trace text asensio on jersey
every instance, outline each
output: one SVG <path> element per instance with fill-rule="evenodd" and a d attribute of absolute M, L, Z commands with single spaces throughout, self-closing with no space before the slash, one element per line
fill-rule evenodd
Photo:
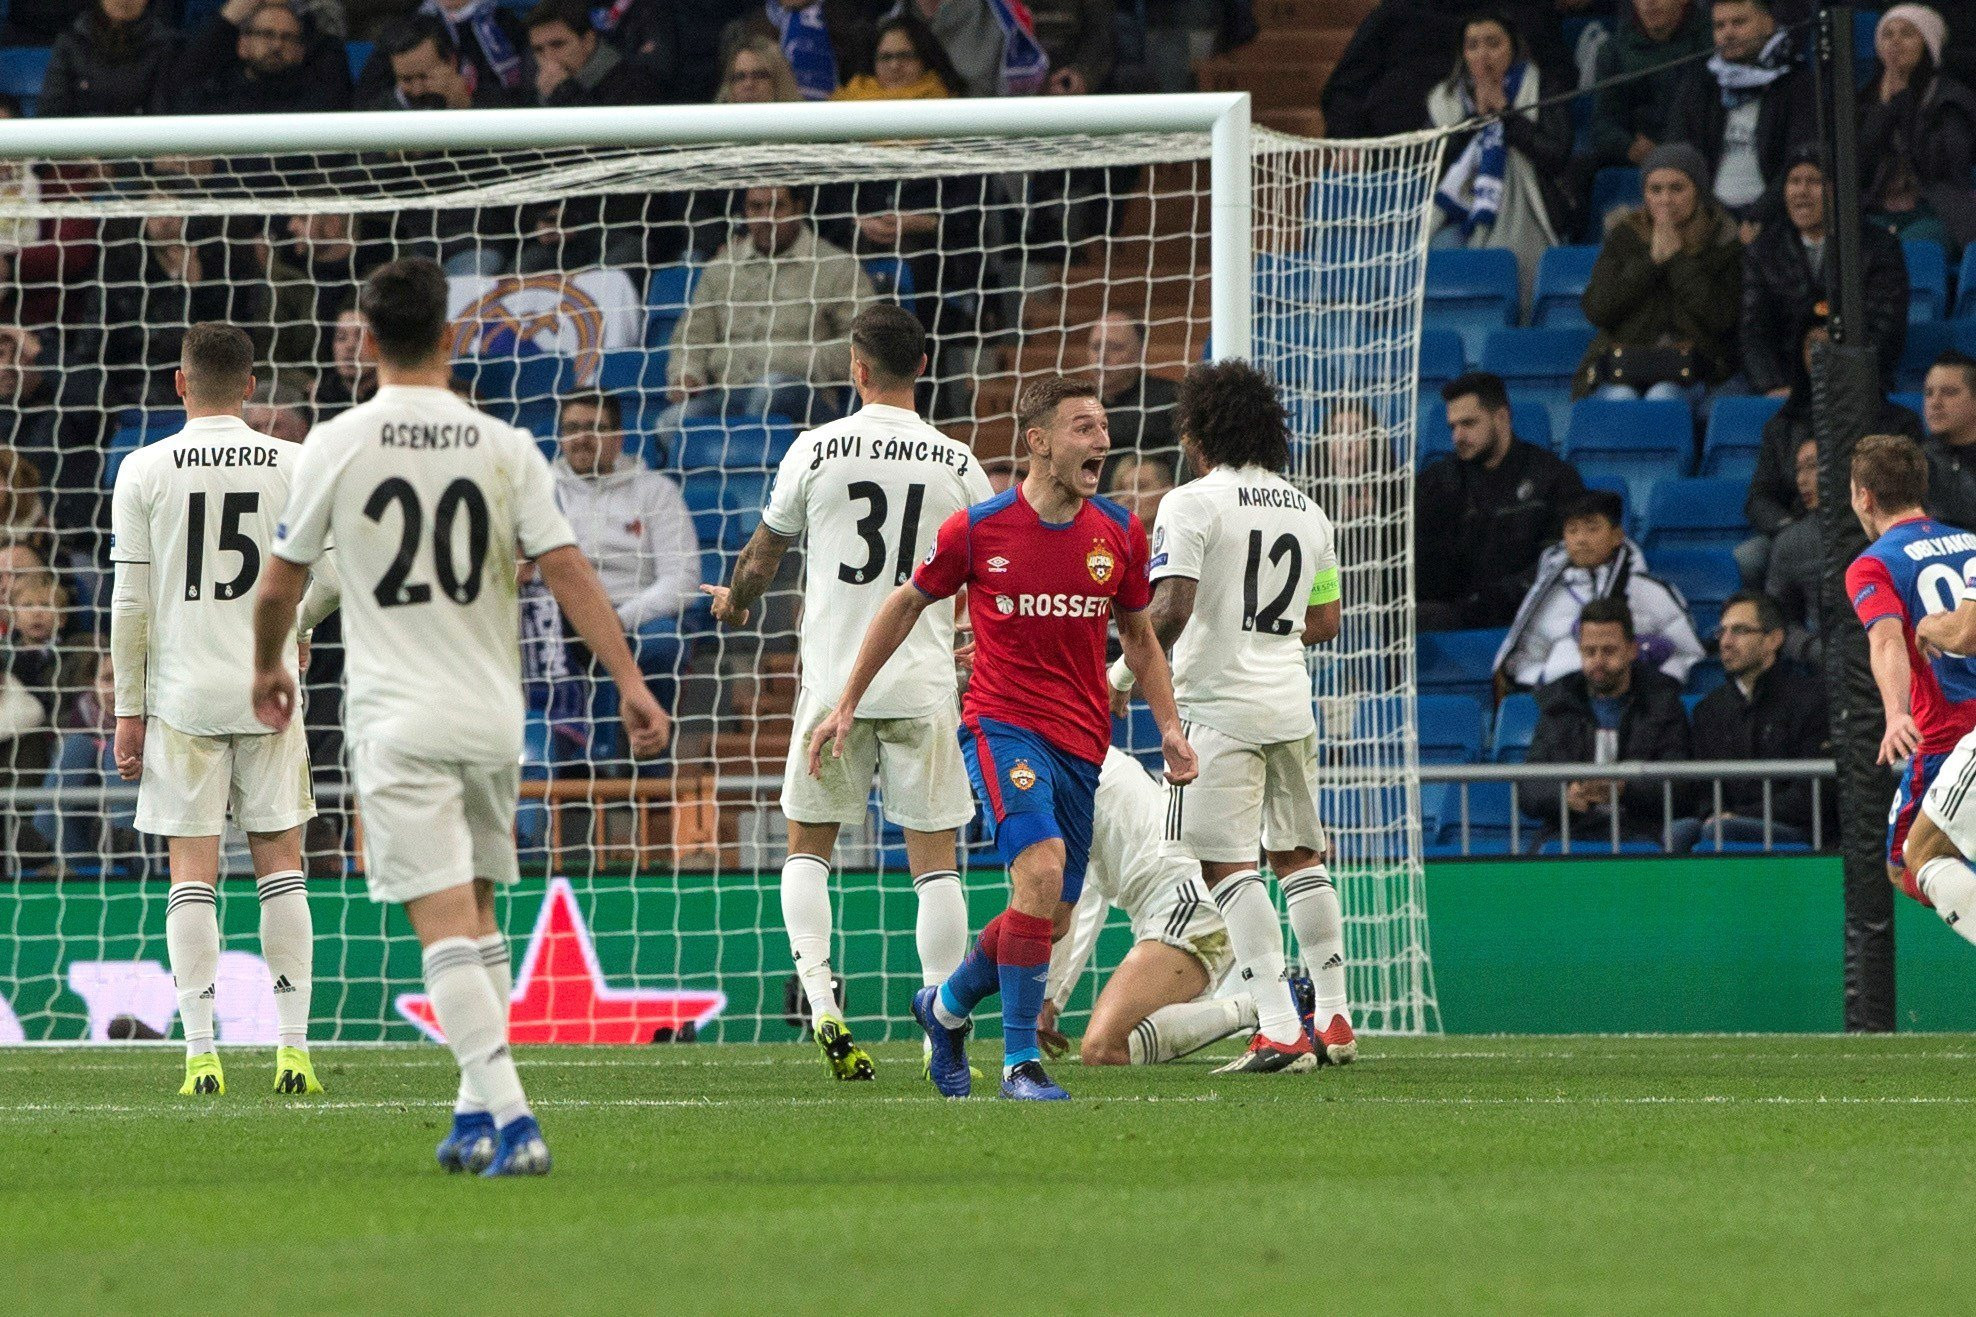
<path fill-rule="evenodd" d="M 387 422 L 380 426 L 379 441 L 381 446 L 409 449 L 436 449 L 471 448 L 479 445 L 481 437 L 479 426 L 472 424 L 397 423 Z"/>

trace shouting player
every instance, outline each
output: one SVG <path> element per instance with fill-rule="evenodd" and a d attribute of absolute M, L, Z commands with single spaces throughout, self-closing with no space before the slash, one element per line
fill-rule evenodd
<path fill-rule="evenodd" d="M 932 1042 L 930 1076 L 942 1095 L 964 1097 L 971 1088 L 965 1045 L 974 1006 L 998 992 L 1002 995 L 1005 1098 L 1055 1101 L 1068 1096 L 1044 1071 L 1036 1035 L 1051 945 L 1064 931 L 1081 890 L 1092 836 L 1094 793 L 1111 737 L 1104 662 L 1108 616 L 1116 619 L 1126 662 L 1142 685 L 1160 728 L 1168 777 L 1183 782 L 1194 777 L 1194 756 L 1180 730 L 1166 661 L 1142 611 L 1149 600 L 1146 534 L 1136 515 L 1095 494 L 1109 446 L 1106 416 L 1092 383 L 1059 375 L 1029 383 L 1018 398 L 1018 420 L 1032 463 L 1022 484 L 948 518 L 913 581 L 889 596 L 870 626 L 839 703 L 810 738 L 810 772 L 822 773 L 824 747 L 846 748 L 862 696 L 929 607 L 968 586 L 976 653 L 963 711 L 963 752 L 975 788 L 992 808 L 997 842 L 1013 886 L 1011 906 L 987 925 L 973 948 L 943 985 L 923 988 L 914 998 L 914 1015 Z"/>
<path fill-rule="evenodd" d="M 797 972 L 809 1002 L 816 1041 L 838 1080 L 870 1080 L 872 1062 L 851 1036 L 832 988 L 830 858 L 840 827 L 863 821 L 875 770 L 886 817 L 902 829 L 918 902 L 917 943 L 925 985 L 938 985 L 958 966 L 966 949 L 967 911 L 956 863 L 956 830 L 973 818 L 973 802 L 957 739 L 953 605 L 929 608 L 919 618 L 901 649 L 864 694 L 845 741 L 814 778 L 807 771 L 807 737 L 838 702 L 860 639 L 890 592 L 908 581 L 922 551 L 949 516 L 993 494 L 970 449 L 946 437 L 914 412 L 914 385 L 926 364 L 926 331 L 911 313 L 889 303 L 862 310 L 851 324 L 852 379 L 864 406 L 853 415 L 801 434 L 782 462 L 761 525 L 741 554 L 729 587 L 705 586 L 718 621 L 739 626 L 770 585 L 786 549 L 808 532 L 801 653 L 801 683 L 780 804 L 788 825 L 789 849 L 781 874 L 781 905 Z"/>
<path fill-rule="evenodd" d="M 1886 725 L 1877 761 L 1888 765 L 1907 760 L 1889 817 L 1887 860 L 1890 881 L 1924 906 L 1933 903 L 1903 855 L 1912 826 L 1946 758 L 1976 726 L 1976 661 L 1944 655 L 1925 659 L 1917 645 L 1917 629 L 1929 615 L 1953 613 L 1959 604 L 1966 565 L 1976 553 L 1976 536 L 1927 518 L 1921 506 L 1927 495 L 1929 465 L 1919 445 L 1903 436 L 1877 435 L 1861 438 L 1851 460 L 1851 505 L 1872 543 L 1847 569 L 1846 586 L 1856 612 L 1868 635 L 1871 667 L 1883 704 Z"/>
<path fill-rule="evenodd" d="M 289 727 L 297 698 L 294 673 L 282 662 L 308 566 L 334 541 L 341 574 L 348 688 L 344 720 L 363 825 L 366 877 L 373 899 L 401 903 L 423 948 L 424 977 L 435 1015 L 463 1075 L 453 1128 L 437 1152 L 443 1166 L 493 1175 L 544 1174 L 551 1162 L 508 1048 L 506 1015 L 512 991 L 507 944 L 494 919 L 493 888 L 517 880 L 514 829 L 523 723 L 516 556 L 531 558 L 562 610 L 617 683 L 624 726 L 634 755 L 656 754 L 669 736 L 669 722 L 647 689 L 607 597 L 554 501 L 551 472 L 530 434 L 475 410 L 450 390 L 445 277 L 433 261 L 409 258 L 383 265 L 363 285 L 358 307 L 377 352 L 380 385 L 373 398 L 315 429 L 303 449 L 255 611 L 255 710 L 270 727 Z"/>
<path fill-rule="evenodd" d="M 111 647 L 116 683 L 115 757 L 121 777 L 139 781 L 135 828 L 167 838 L 170 879 L 165 934 L 187 1052 L 183 1094 L 221 1095 L 225 1079 L 214 1044 L 215 985 L 221 946 L 215 902 L 221 843 L 229 812 L 247 835 L 259 896 L 261 949 L 273 979 L 278 1036 L 275 1089 L 279 1093 L 320 1093 L 306 1046 L 312 987 L 313 925 L 305 892 L 300 829 L 315 814 L 304 730 L 298 723 L 272 733 L 255 717 L 246 658 L 253 645 L 253 589 L 288 495 L 296 448 L 248 428 L 242 411 L 255 386 L 251 341 L 241 329 L 206 321 L 189 327 L 174 382 L 189 419 L 180 434 L 132 453 L 118 470 L 113 493 Z M 293 633 L 279 642 L 272 659 L 293 677 L 298 659 Z"/>
<path fill-rule="evenodd" d="M 1166 838 L 1196 860 L 1222 914 L 1245 983 L 1256 997 L 1260 1025 L 1247 1052 L 1220 1072 L 1287 1073 L 1353 1060 L 1357 1050 L 1348 1015 L 1341 907 L 1324 862 L 1326 843 L 1316 804 L 1319 755 L 1305 647 L 1333 639 L 1340 629 L 1340 590 L 1331 523 L 1325 513 L 1279 474 L 1289 464 L 1287 421 L 1272 383 L 1246 362 L 1194 366 L 1182 383 L 1177 414 L 1184 451 L 1201 477 L 1165 496 L 1151 566 L 1153 628 L 1162 645 L 1174 645 L 1174 685 L 1185 732 L 1201 758 L 1198 781 L 1170 786 Z M 1316 986 L 1317 1042 L 1306 1036 L 1290 987 L 1280 923 L 1255 861 L 1262 851 L 1283 888 L 1291 923 Z M 1112 685 L 1125 689 L 1131 674 L 1115 666 Z"/>

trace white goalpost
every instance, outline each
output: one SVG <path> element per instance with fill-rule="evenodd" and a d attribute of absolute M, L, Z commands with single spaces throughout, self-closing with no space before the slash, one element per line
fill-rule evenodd
<path fill-rule="evenodd" d="M 610 559 L 604 574 L 649 676 L 677 714 L 676 745 L 661 760 L 635 764 L 623 752 L 609 695 L 542 595 L 524 591 L 523 657 L 531 701 L 519 838 L 526 879 L 503 898 L 517 963 L 514 1042 L 787 1041 L 788 953 L 776 900 L 783 825 L 775 805 L 793 702 L 801 598 L 792 560 L 746 629 L 715 628 L 693 586 L 726 580 L 789 440 L 844 408 L 842 325 L 863 301 L 892 298 L 916 311 L 933 335 L 922 409 L 986 460 L 1015 453 L 1014 389 L 1039 371 L 1096 369 L 1112 408 L 1119 494 L 1150 512 L 1177 442 L 1162 385 L 1205 356 L 1255 359 L 1282 387 L 1293 418 L 1296 479 L 1338 523 L 1347 629 L 1312 659 L 1355 1011 L 1362 1031 L 1438 1030 L 1427 935 L 1414 704 L 1411 481 L 1426 240 L 1441 137 L 1330 144 L 1252 129 L 1245 94 L 0 122 L 0 609 L 0 831 L 8 893 L 0 924 L 0 1042 L 171 1037 L 175 1002 L 165 961 L 163 851 L 129 829 L 132 796 L 105 758 L 107 495 L 122 457 L 181 423 L 168 382 L 187 325 L 220 318 L 247 328 L 265 365 L 249 423 L 293 439 L 375 387 L 347 312 L 366 269 L 395 255 L 432 254 L 451 279 L 458 385 L 489 411 L 532 429 L 552 457 L 566 406 L 616 409 L 624 447 L 615 470 L 560 472 Z M 425 1023 L 410 930 L 367 900 L 340 733 L 340 649 L 332 622 L 318 636 L 307 715 L 321 817 L 306 835 L 317 939 L 313 1036 L 352 1043 L 418 1038 Z M 874 813 L 839 843 L 836 957 L 859 1036 L 906 1036 L 919 976 L 902 842 Z M 220 1041 L 272 1039 L 272 996 L 255 941 L 253 887 L 245 868 L 221 887 Z M 1003 881 L 975 830 L 968 885 L 975 926 L 1003 902 Z M 1119 729 L 1129 750 L 1157 755 L 1142 716 Z M 1096 963 L 1113 965 L 1125 928 L 1115 919 Z M 744 241 L 774 255 L 745 268 L 732 257 Z"/>

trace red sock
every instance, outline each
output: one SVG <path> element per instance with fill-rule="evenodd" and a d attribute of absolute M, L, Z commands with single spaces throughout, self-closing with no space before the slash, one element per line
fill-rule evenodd
<path fill-rule="evenodd" d="M 998 964 L 1025 967 L 1046 965 L 1050 960 L 1053 926 L 1051 919 L 1026 914 L 1010 907 L 994 922 L 1003 924 L 998 946 Z"/>
<path fill-rule="evenodd" d="M 999 963 L 999 946 L 1005 920 L 1010 912 L 1005 912 L 993 919 L 983 928 L 977 939 L 977 946 L 987 961 L 992 964 Z"/>

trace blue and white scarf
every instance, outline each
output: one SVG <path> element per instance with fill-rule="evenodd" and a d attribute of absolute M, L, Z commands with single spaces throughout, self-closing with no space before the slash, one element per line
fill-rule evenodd
<path fill-rule="evenodd" d="M 1765 88 L 1789 71 L 1796 55 L 1789 30 L 1779 30 L 1765 45 L 1754 63 L 1730 62 L 1717 53 L 1708 60 L 1707 67 L 1718 82 L 1722 103 L 1726 108 L 1734 109 L 1761 95 Z"/>
<path fill-rule="evenodd" d="M 1458 223 L 1465 237 L 1496 222 L 1503 200 L 1508 156 L 1503 118 L 1494 119 L 1477 131 L 1461 155 L 1449 169 L 1435 197 L 1436 204 L 1452 223 Z M 1505 105 L 1514 107 L 1527 70 L 1527 63 L 1512 64 L 1504 78 Z M 1464 84 L 1458 92 L 1465 118 L 1477 114 L 1472 90 Z"/>
<path fill-rule="evenodd" d="M 1044 90 L 1050 69 L 1049 57 L 1035 37 L 1033 19 L 1021 0 L 987 0 L 990 10 L 1005 36 L 998 91 L 1001 96 L 1022 96 L 1038 94 Z"/>
<path fill-rule="evenodd" d="M 791 11 L 776 0 L 766 0 L 765 8 L 769 21 L 776 26 L 781 49 L 793 70 L 799 91 L 805 100 L 826 100 L 838 89 L 839 81 L 834 52 L 824 18 L 822 0 L 817 0 L 801 10 Z"/>
<path fill-rule="evenodd" d="M 523 60 L 497 21 L 499 9 L 497 0 L 475 0 L 450 14 L 435 0 L 425 0 L 419 12 L 439 18 L 456 44 L 461 46 L 459 27 L 469 28 L 479 49 L 502 86 L 510 91 L 519 88 L 522 80 Z"/>

